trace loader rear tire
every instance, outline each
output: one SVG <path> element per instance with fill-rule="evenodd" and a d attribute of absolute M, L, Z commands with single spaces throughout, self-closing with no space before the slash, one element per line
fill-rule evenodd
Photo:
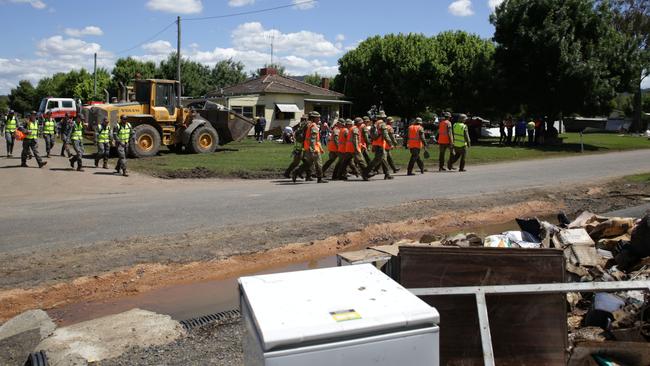
<path fill-rule="evenodd" d="M 190 147 L 194 153 L 211 153 L 215 151 L 218 145 L 219 140 L 218 135 L 215 129 L 210 126 L 204 125 L 197 128 L 192 134 L 190 140 Z"/>
<path fill-rule="evenodd" d="M 157 155 L 160 149 L 161 143 L 161 137 L 155 127 L 147 124 L 137 125 L 134 129 L 133 140 L 131 147 L 131 151 L 134 157 L 151 157 Z"/>

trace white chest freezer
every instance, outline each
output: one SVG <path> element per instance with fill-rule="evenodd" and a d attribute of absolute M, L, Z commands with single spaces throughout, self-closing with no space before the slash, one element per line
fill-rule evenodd
<path fill-rule="evenodd" d="M 240 301 L 245 333 L 243 343 L 245 366 L 328 366 L 337 365 L 410 366 L 439 365 L 439 316 L 438 312 L 371 265 L 365 264 L 349 266 L 246 277 L 239 278 Z"/>

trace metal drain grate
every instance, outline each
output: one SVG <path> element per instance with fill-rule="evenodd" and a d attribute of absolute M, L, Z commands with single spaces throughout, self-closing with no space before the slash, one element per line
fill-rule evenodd
<path fill-rule="evenodd" d="M 213 314 L 211 314 L 182 321 L 180 322 L 183 327 L 187 330 L 197 327 L 212 323 L 235 319 L 241 316 L 239 309 L 233 309 L 235 310 L 230 310 Z"/>

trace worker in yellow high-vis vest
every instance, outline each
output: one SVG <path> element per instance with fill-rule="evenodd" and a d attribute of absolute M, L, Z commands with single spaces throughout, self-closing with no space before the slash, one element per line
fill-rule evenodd
<path fill-rule="evenodd" d="M 51 116 L 50 112 L 45 113 L 45 118 L 43 122 L 43 137 L 45 141 L 46 153 L 48 158 L 50 157 L 50 153 L 55 144 L 55 140 L 56 134 L 55 135 L 56 122 Z"/>
<path fill-rule="evenodd" d="M 71 141 L 73 145 L 75 151 L 75 155 L 70 158 L 69 161 L 72 168 L 74 168 L 75 162 L 77 165 L 77 171 L 84 171 L 83 166 L 82 160 L 84 151 L 83 140 L 84 122 L 81 116 L 77 114 L 77 119 L 74 123 L 70 136 Z"/>
<path fill-rule="evenodd" d="M 13 110 L 10 110 L 8 114 L 7 119 L 4 126 L 4 131 L 6 143 L 7 153 L 7 158 L 11 158 L 13 155 L 13 150 L 15 138 L 15 132 L 18 126 L 18 121 Z"/>
<path fill-rule="evenodd" d="M 36 112 L 32 112 L 26 124 L 21 128 L 21 132 L 25 133 L 25 137 L 23 141 L 23 147 L 21 155 L 21 167 L 28 167 L 27 160 L 31 149 L 31 153 L 37 162 L 40 169 L 48 163 L 43 161 L 39 154 L 37 145 L 38 137 L 39 126 L 36 120 Z"/>
<path fill-rule="evenodd" d="M 133 135 L 133 130 L 130 123 L 129 124 L 127 120 L 127 116 L 121 116 L 119 124 L 115 128 L 113 134 L 113 138 L 117 147 L 118 161 L 115 169 L 118 174 L 122 171 L 122 176 L 128 176 L 127 169 L 127 162 L 128 146 L 130 142 Z"/>
<path fill-rule="evenodd" d="M 97 152 L 95 158 L 95 167 L 97 168 L 100 160 L 103 160 L 103 169 L 108 169 L 108 161 L 110 153 L 110 149 L 112 140 L 111 126 L 107 118 L 103 118 L 102 123 L 98 125 L 95 134 L 96 134 Z"/>
<path fill-rule="evenodd" d="M 465 172 L 465 161 L 467 150 L 470 146 L 470 140 L 467 127 L 465 123 L 467 116 L 462 113 L 459 117 L 457 122 L 452 126 L 453 142 L 453 146 L 454 154 L 450 158 L 447 165 L 448 170 L 455 170 L 452 165 L 460 159 L 460 163 L 459 172 Z"/>

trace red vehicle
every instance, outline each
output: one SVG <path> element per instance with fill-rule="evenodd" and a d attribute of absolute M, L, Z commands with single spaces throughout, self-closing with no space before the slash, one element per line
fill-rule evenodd
<path fill-rule="evenodd" d="M 42 99 L 39 108 L 38 112 L 43 114 L 50 113 L 54 119 L 58 121 L 64 117 L 66 113 L 71 117 L 76 117 L 78 110 L 78 104 L 74 99 L 70 98 L 61 98 L 47 97 Z"/>

